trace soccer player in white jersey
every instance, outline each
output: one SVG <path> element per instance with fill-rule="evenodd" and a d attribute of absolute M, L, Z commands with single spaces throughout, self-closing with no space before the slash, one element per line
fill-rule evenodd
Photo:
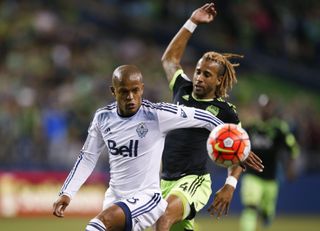
<path fill-rule="evenodd" d="M 65 210 L 72 198 L 92 172 L 102 150 L 106 146 L 109 154 L 110 174 L 109 187 L 106 192 L 102 212 L 89 222 L 86 228 L 87 231 L 124 230 L 142 230 L 153 225 L 165 211 L 168 202 L 162 198 L 159 181 L 160 162 L 166 134 L 172 129 L 191 127 L 201 127 L 210 130 L 222 122 L 208 112 L 202 110 L 165 103 L 152 103 L 142 98 L 144 86 L 141 73 L 135 65 L 124 65 L 115 69 L 113 73 L 111 90 L 116 102 L 97 110 L 88 131 L 87 139 L 73 168 L 62 186 L 60 194 L 53 206 L 53 214 L 58 217 L 63 217 Z"/>

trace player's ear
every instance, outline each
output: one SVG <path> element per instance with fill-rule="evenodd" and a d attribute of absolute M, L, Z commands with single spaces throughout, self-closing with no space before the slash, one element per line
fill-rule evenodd
<path fill-rule="evenodd" d="M 219 63 L 219 68 L 217 73 L 218 75 L 217 80 L 217 84 L 218 86 L 222 83 L 225 71 L 226 71 L 226 67 L 224 65 L 220 64 Z"/>
<path fill-rule="evenodd" d="M 222 82 L 223 78 L 223 75 L 219 75 L 217 79 L 217 83 L 218 87 Z"/>
<path fill-rule="evenodd" d="M 112 86 L 110 86 L 110 90 L 113 96 L 115 96 L 115 88 Z"/>

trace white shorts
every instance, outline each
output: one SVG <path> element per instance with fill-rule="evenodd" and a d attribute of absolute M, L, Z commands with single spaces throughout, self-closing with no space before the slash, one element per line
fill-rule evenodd
<path fill-rule="evenodd" d="M 163 199 L 161 193 L 157 191 L 148 191 L 138 192 L 132 196 L 127 198 L 116 198 L 115 194 L 109 188 L 105 194 L 105 198 L 103 204 L 103 210 L 114 204 L 116 204 L 122 208 L 125 213 L 126 217 L 126 231 L 140 231 L 152 226 L 160 217 L 164 213 L 167 206 L 167 201 Z"/>

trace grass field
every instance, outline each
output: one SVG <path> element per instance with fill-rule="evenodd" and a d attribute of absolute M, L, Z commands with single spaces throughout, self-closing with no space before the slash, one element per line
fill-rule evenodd
<path fill-rule="evenodd" d="M 52 217 L 52 218 L 44 217 L 46 218 L 40 217 L 42 218 L 0 218 L 0 230 L 3 231 L 79 231 L 83 230 L 87 223 L 90 218 L 66 218 L 60 219 Z M 282 216 L 277 218 L 271 227 L 267 229 L 260 228 L 256 231 L 263 231 L 261 230 L 272 231 L 316 231 L 320 230 L 320 216 Z M 238 217 L 225 217 L 219 220 L 215 219 L 211 219 L 206 217 L 198 217 L 199 230 L 202 231 L 209 231 L 213 230 L 220 231 L 234 231 L 238 230 Z"/>

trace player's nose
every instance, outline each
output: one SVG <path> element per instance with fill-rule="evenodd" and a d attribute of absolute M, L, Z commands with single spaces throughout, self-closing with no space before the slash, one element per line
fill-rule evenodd
<path fill-rule="evenodd" d="M 203 78 L 202 74 L 200 73 L 201 74 L 197 74 L 196 77 L 196 81 L 201 82 L 202 82 Z"/>
<path fill-rule="evenodd" d="M 127 96 L 127 99 L 131 100 L 132 98 L 133 100 L 133 93 L 131 92 L 129 92 Z"/>

